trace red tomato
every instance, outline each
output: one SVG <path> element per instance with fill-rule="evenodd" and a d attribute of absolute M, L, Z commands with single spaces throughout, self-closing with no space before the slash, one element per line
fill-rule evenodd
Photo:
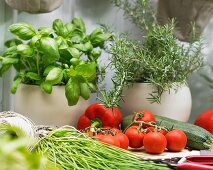
<path fill-rule="evenodd" d="M 195 122 L 195 125 L 199 126 L 205 129 L 211 133 L 213 134 L 213 109 L 210 109 L 200 114 L 197 118 Z"/>
<path fill-rule="evenodd" d="M 144 133 L 140 132 L 137 128 L 139 127 L 137 126 L 133 126 L 129 128 L 128 128 L 125 133 L 126 137 L 127 136 L 129 140 L 129 146 L 133 148 L 139 148 L 143 146 L 143 143 Z"/>
<path fill-rule="evenodd" d="M 134 120 L 137 115 L 136 121 L 137 120 L 138 121 L 151 122 L 155 122 L 156 120 L 153 113 L 149 111 L 145 110 L 141 110 L 143 111 L 139 111 L 135 113 L 132 119 L 132 122 Z"/>
<path fill-rule="evenodd" d="M 103 135 L 100 139 L 101 142 L 109 144 L 115 146 L 120 147 L 120 141 L 119 143 L 118 139 L 111 135 Z"/>
<path fill-rule="evenodd" d="M 122 131 L 117 128 L 110 128 L 113 132 L 118 133 L 122 133 Z"/>
<path fill-rule="evenodd" d="M 177 130 L 173 130 L 167 133 L 165 136 L 167 140 L 167 149 L 170 151 L 178 152 L 184 149 L 186 145 L 187 141 L 187 138 L 185 134 L 182 130 L 178 130 L 177 128 Z"/>
<path fill-rule="evenodd" d="M 155 128 L 153 127 L 149 127 L 146 129 L 146 133 L 153 132 L 155 131 Z"/>
<path fill-rule="evenodd" d="M 164 135 L 168 134 L 167 133 L 167 131 L 159 128 L 149 127 L 147 128 L 146 129 L 146 133 L 153 132 L 159 132 L 163 134 Z"/>
<path fill-rule="evenodd" d="M 120 132 L 121 133 L 117 133 L 114 137 L 120 142 L 120 148 L 127 149 L 128 149 L 129 144 L 129 140 L 127 136 L 124 134 Z"/>
<path fill-rule="evenodd" d="M 165 136 L 168 132 L 165 130 L 161 129 L 159 132 L 163 134 Z"/>
<path fill-rule="evenodd" d="M 101 139 L 104 135 L 100 133 L 101 134 L 98 134 L 92 137 L 95 139 L 100 141 Z"/>
<path fill-rule="evenodd" d="M 167 143 L 166 137 L 161 133 L 159 132 L 151 132 L 147 134 L 144 137 L 143 143 L 145 151 L 148 153 L 155 154 L 159 154 L 163 152 L 165 150 Z"/>

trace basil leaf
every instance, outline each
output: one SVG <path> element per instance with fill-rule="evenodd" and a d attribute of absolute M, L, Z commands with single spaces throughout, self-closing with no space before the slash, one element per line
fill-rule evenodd
<path fill-rule="evenodd" d="M 93 60 L 97 61 L 97 60 L 100 56 L 102 51 L 99 47 L 94 49 L 93 49 L 90 54 L 90 56 Z"/>
<path fill-rule="evenodd" d="M 2 64 L 5 65 L 17 64 L 19 61 L 19 59 L 18 58 L 4 57 L 2 61 Z"/>
<path fill-rule="evenodd" d="M 9 56 L 9 55 L 13 56 L 17 54 L 17 46 L 12 46 L 8 48 L 4 51 L 3 56 Z"/>
<path fill-rule="evenodd" d="M 60 36 L 63 36 L 64 34 L 64 27 L 63 23 L 60 19 L 56 19 L 56 21 L 55 19 L 52 26 L 55 31 L 56 34 Z"/>
<path fill-rule="evenodd" d="M 17 77 L 13 82 L 10 89 L 11 93 L 15 94 L 20 83 L 21 83 L 22 79 L 21 77 Z"/>
<path fill-rule="evenodd" d="M 95 92 L 97 92 L 97 86 L 93 83 L 88 82 L 88 85 L 90 89 L 90 91 L 94 93 Z"/>
<path fill-rule="evenodd" d="M 2 67 L 0 69 L 0 76 L 1 76 L 10 69 L 11 65 L 12 64 L 8 65 L 10 64 L 6 65 L 2 65 Z"/>
<path fill-rule="evenodd" d="M 73 47 L 81 51 L 85 51 L 85 47 L 84 44 L 74 44 L 74 46 Z"/>
<path fill-rule="evenodd" d="M 51 94 L 52 90 L 52 85 L 48 82 L 42 82 L 40 86 L 43 92 L 44 91 L 46 93 Z"/>
<path fill-rule="evenodd" d="M 68 103 L 69 107 L 70 106 L 76 105 L 80 97 L 80 87 L 78 79 L 75 77 L 71 77 L 65 87 L 65 93 Z"/>
<path fill-rule="evenodd" d="M 59 59 L 60 55 L 59 56 L 58 46 L 56 42 L 53 38 L 47 37 L 42 37 L 40 40 L 40 50 L 44 53 L 46 57 L 46 61 L 49 63 L 53 63 L 57 60 Z"/>
<path fill-rule="evenodd" d="M 80 53 L 78 49 L 74 48 L 68 48 L 68 50 L 72 56 L 72 57 L 77 58 L 81 57 L 80 56 Z"/>
<path fill-rule="evenodd" d="M 103 30 L 100 28 L 96 28 L 95 31 L 94 29 L 90 35 L 90 38 L 93 39 L 98 35 L 99 35 L 103 34 Z"/>
<path fill-rule="evenodd" d="M 85 51 L 88 52 L 92 50 L 93 48 L 93 47 L 90 41 L 86 42 L 84 45 L 85 47 Z"/>
<path fill-rule="evenodd" d="M 88 100 L 90 96 L 90 90 L 88 85 L 86 84 L 88 83 L 80 83 L 80 93 L 82 97 L 86 100 Z"/>
<path fill-rule="evenodd" d="M 97 64 L 96 66 L 95 62 L 91 62 L 93 63 L 79 65 L 75 67 L 77 68 L 74 70 L 78 73 L 77 74 L 85 78 L 89 79 L 93 79 L 96 75 L 96 68 Z"/>
<path fill-rule="evenodd" d="M 54 33 L 54 30 L 52 28 L 48 27 L 40 27 L 39 30 L 39 34 L 43 36 L 48 36 L 53 33 Z"/>
<path fill-rule="evenodd" d="M 29 45 L 25 44 L 21 44 L 17 46 L 17 53 L 23 56 L 28 57 L 32 57 L 34 53 L 33 47 L 32 49 Z"/>
<path fill-rule="evenodd" d="M 48 82 L 53 85 L 58 84 L 60 84 L 63 77 L 63 70 L 60 68 L 56 67 L 51 70 L 50 71 L 47 76 L 45 81 Z"/>
<path fill-rule="evenodd" d="M 92 42 L 87 41 L 89 42 L 87 42 L 84 44 L 74 44 L 74 46 L 72 46 L 79 50 L 84 52 L 88 52 L 92 50 L 93 48 L 92 44 L 90 43 Z"/>
<path fill-rule="evenodd" d="M 52 69 L 56 67 L 53 65 L 51 65 L 47 67 L 44 71 L 43 75 L 46 76 L 47 76 Z"/>
<path fill-rule="evenodd" d="M 103 33 L 102 29 L 98 28 L 94 30 L 90 35 L 90 40 L 92 44 L 94 47 L 103 46 L 104 42 L 109 39 L 112 35 L 113 34 L 107 33 Z"/>
<path fill-rule="evenodd" d="M 69 47 L 67 43 L 64 41 L 62 41 L 59 47 L 60 51 L 62 49 L 63 50 L 68 48 Z"/>
<path fill-rule="evenodd" d="M 69 64 L 69 62 L 72 57 L 71 53 L 67 44 L 61 44 L 60 48 L 59 49 L 60 57 L 60 61 L 61 61 L 65 63 Z"/>
<path fill-rule="evenodd" d="M 74 25 L 76 29 L 80 30 L 81 32 L 85 34 L 86 33 L 86 29 L 84 21 L 83 22 L 82 18 L 73 18 L 72 21 L 73 26 Z"/>
<path fill-rule="evenodd" d="M 71 60 L 70 58 L 70 63 L 74 66 L 78 65 L 80 61 L 78 58 L 72 58 Z"/>
<path fill-rule="evenodd" d="M 32 25 L 24 23 L 23 23 L 19 22 L 21 23 L 16 23 L 11 25 L 10 27 L 9 25 L 9 31 L 19 37 L 20 39 L 27 40 L 31 39 L 36 33 Z"/>
<path fill-rule="evenodd" d="M 64 38 L 60 36 L 56 37 L 55 36 L 55 40 L 59 47 L 60 46 L 63 44 L 66 44 L 66 42 Z"/>
<path fill-rule="evenodd" d="M 22 44 L 22 41 L 18 39 L 11 39 L 7 41 L 3 44 L 7 47 L 7 48 L 21 44 Z"/>
<path fill-rule="evenodd" d="M 37 80 L 35 81 L 41 80 L 40 74 L 39 76 L 37 73 L 31 72 L 27 72 L 25 76 L 31 79 L 32 80 Z"/>
<path fill-rule="evenodd" d="M 69 23 L 66 23 L 64 26 L 64 35 L 65 37 L 69 37 L 72 33 L 72 32 L 74 29 L 74 28 L 73 24 Z"/>
<path fill-rule="evenodd" d="M 31 40 L 30 41 L 30 45 L 32 46 L 36 46 L 36 42 L 37 44 L 39 39 L 40 41 L 41 35 L 37 34 L 38 35 L 33 36 Z"/>
<path fill-rule="evenodd" d="M 83 38 L 83 35 L 82 34 L 78 34 L 78 31 L 76 35 L 76 32 L 72 34 L 71 42 L 72 41 L 74 43 L 80 43 Z"/>

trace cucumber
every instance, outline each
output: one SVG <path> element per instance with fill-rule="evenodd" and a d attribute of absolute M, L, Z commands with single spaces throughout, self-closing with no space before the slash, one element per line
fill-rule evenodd
<path fill-rule="evenodd" d="M 169 129 L 180 129 L 184 131 L 186 135 L 188 140 L 187 143 L 187 147 L 192 148 L 190 149 L 205 150 L 213 150 L 213 136 L 211 133 L 204 129 L 195 125 L 188 123 L 183 122 L 168 118 L 156 115 L 155 116 L 157 124 L 159 124 L 162 126 L 164 126 Z M 122 126 L 121 126 L 123 130 L 130 124 L 132 119 L 132 115 L 129 115 L 125 117 L 122 122 Z"/>

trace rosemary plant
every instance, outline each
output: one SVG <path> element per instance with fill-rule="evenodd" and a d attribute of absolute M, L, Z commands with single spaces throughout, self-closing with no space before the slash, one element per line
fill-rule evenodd
<path fill-rule="evenodd" d="M 157 88 L 150 96 L 151 102 L 156 102 L 160 103 L 161 96 L 164 91 L 173 88 L 182 84 L 185 83 L 189 75 L 200 68 L 203 64 L 203 59 L 201 53 L 202 43 L 198 42 L 194 44 L 190 44 L 187 48 L 179 44 L 177 40 L 172 33 L 174 29 L 174 23 L 162 26 L 155 24 L 153 26 L 148 33 L 144 38 L 143 44 L 140 42 L 130 40 L 126 37 L 121 37 L 115 40 L 111 49 L 112 59 L 110 64 L 114 65 L 117 71 L 115 77 L 119 81 L 122 73 L 120 69 L 127 70 L 128 75 L 131 75 L 127 81 L 140 82 L 144 82 L 153 84 Z M 121 85 L 126 83 L 120 83 Z"/>
<path fill-rule="evenodd" d="M 156 88 L 150 95 L 148 99 L 152 102 L 160 103 L 162 93 L 167 90 L 177 87 L 185 83 L 189 75 L 200 68 L 203 64 L 203 60 L 201 53 L 202 44 L 195 36 L 195 31 L 192 26 L 192 33 L 190 36 L 192 40 L 187 48 L 180 44 L 173 34 L 175 27 L 174 20 L 172 20 L 170 24 L 163 26 L 157 24 L 155 12 L 151 4 L 150 0 L 110 0 L 114 5 L 124 11 L 125 16 L 138 26 L 142 33 L 146 35 L 140 38 L 143 40 L 139 42 L 128 39 L 128 35 L 115 38 L 112 44 L 111 49 L 107 51 L 112 54 L 111 65 L 115 71 L 114 75 L 112 79 L 114 86 L 112 90 L 108 92 L 104 91 L 103 94 L 104 99 L 103 101 L 107 107 L 114 106 L 118 106 L 119 101 L 122 100 L 122 91 L 124 87 L 129 85 L 132 82 L 144 82 L 153 84 Z M 193 44 L 196 40 L 198 42 Z"/>

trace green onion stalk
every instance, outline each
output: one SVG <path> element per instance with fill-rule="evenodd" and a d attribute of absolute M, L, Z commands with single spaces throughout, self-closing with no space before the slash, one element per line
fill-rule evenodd
<path fill-rule="evenodd" d="M 80 132 L 73 127 L 62 127 L 49 132 L 48 134 L 41 138 L 37 146 L 37 150 L 39 154 L 46 155 L 48 159 L 65 170 L 70 170 L 72 169 L 77 170 L 81 170 L 85 169 L 90 170 L 117 170 L 115 169 L 124 170 L 135 170 L 139 169 L 143 170 L 166 170 L 170 169 L 166 164 L 156 163 L 142 159 L 135 154 L 129 151 L 125 150 L 106 144 L 100 142 L 95 140 L 91 137 L 89 137 Z"/>

